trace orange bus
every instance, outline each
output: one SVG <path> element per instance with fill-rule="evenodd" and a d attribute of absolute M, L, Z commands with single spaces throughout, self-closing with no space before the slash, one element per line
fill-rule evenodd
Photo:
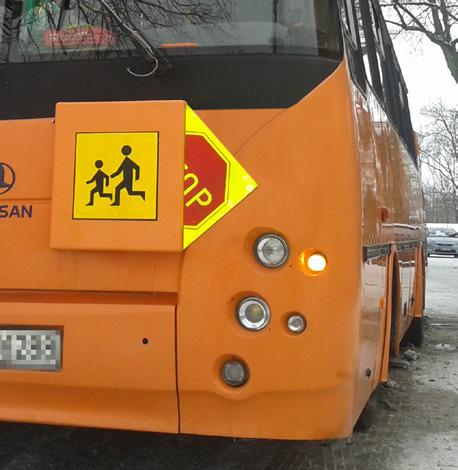
<path fill-rule="evenodd" d="M 389 356 L 398 354 L 402 340 L 420 345 L 424 295 L 424 216 L 415 139 L 410 120 L 407 91 L 377 0 L 187 0 L 159 2 L 130 0 L 0 0 L 0 76 L 0 420 L 208 435 L 285 439 L 320 439 L 348 437 L 377 385 L 387 380 Z"/>

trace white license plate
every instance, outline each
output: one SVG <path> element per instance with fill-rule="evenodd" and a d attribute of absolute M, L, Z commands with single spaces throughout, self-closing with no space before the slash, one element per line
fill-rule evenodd
<path fill-rule="evenodd" d="M 61 354 L 62 330 L 47 330 L 25 329 L 7 329 L 4 327 L 0 329 L 0 369 L 11 369 L 32 370 L 55 371 L 60 370 L 61 366 Z"/>

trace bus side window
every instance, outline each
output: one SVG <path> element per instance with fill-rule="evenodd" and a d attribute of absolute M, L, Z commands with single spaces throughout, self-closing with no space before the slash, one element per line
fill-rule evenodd
<path fill-rule="evenodd" d="M 338 29 L 339 20 L 338 19 L 338 10 L 332 7 L 332 0 L 314 0 L 314 7 L 316 19 L 316 27 L 318 39 L 318 43 L 334 49 L 335 50 L 341 50 L 341 45 L 338 39 L 340 35 Z"/>
<path fill-rule="evenodd" d="M 371 0 L 375 20 L 374 23 L 375 28 L 374 33 L 377 38 L 377 43 L 376 48 L 381 59 L 380 63 L 382 74 L 382 79 L 381 83 L 385 97 L 386 111 L 391 121 L 397 129 L 400 136 L 404 141 L 408 149 L 413 157 L 416 153 L 416 149 L 415 138 L 412 127 L 406 88 L 399 65 L 397 61 L 392 42 L 380 8 L 376 8 Z"/>
<path fill-rule="evenodd" d="M 364 93 L 366 90 L 366 78 L 363 61 L 361 43 L 357 26 L 357 19 L 356 12 L 354 7 L 353 0 L 342 0 L 341 5 L 341 16 L 342 30 L 345 41 L 351 75 L 356 84 L 360 87 Z"/>
<path fill-rule="evenodd" d="M 370 0 L 370 6 L 371 18 L 376 55 L 377 65 L 378 67 L 381 86 L 381 93 L 380 98 L 384 101 L 384 92 L 385 88 L 384 84 L 383 65 L 386 61 L 384 44 L 382 32 L 380 24 L 381 19 L 380 18 L 381 13 L 376 8 L 373 0 Z"/>
<path fill-rule="evenodd" d="M 416 157 L 417 150 L 416 145 L 416 137 L 415 137 L 411 121 L 410 112 L 407 94 L 408 94 L 407 88 L 403 80 L 400 80 L 399 87 L 400 98 L 401 104 L 401 126 L 400 133 L 408 149 L 416 164 L 418 164 L 418 161 Z"/>
<path fill-rule="evenodd" d="M 383 104 L 385 103 L 381 74 L 381 64 L 382 60 L 381 55 L 382 48 L 381 50 L 377 33 L 377 27 L 375 23 L 375 18 L 372 0 L 359 0 L 357 3 L 359 4 L 360 8 L 362 32 L 364 37 L 364 41 L 362 45 L 364 53 L 364 62 L 369 83 L 375 93 Z"/>

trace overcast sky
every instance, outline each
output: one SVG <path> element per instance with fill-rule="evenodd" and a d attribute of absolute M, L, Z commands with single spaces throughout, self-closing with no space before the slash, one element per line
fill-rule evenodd
<path fill-rule="evenodd" d="M 445 60 L 439 47 L 434 45 L 427 40 L 423 40 L 419 45 L 408 41 L 403 37 L 399 37 L 394 42 L 395 49 L 398 57 L 409 92 L 409 101 L 414 129 L 419 131 L 424 120 L 420 114 L 421 108 L 430 103 L 442 99 L 443 102 L 458 105 L 458 88 L 445 63 Z"/>

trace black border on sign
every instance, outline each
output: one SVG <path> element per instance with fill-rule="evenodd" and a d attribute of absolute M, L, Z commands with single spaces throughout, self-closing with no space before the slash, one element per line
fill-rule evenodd
<path fill-rule="evenodd" d="M 72 200 L 72 220 L 78 221 L 79 220 L 104 221 L 126 221 L 145 222 L 158 221 L 159 190 L 160 148 L 160 132 L 158 131 L 144 130 L 146 131 L 115 131 L 111 132 L 107 131 L 81 132 L 76 132 L 75 135 L 74 166 Z M 125 219 L 115 218 L 117 219 L 109 218 L 75 218 L 74 214 L 76 174 L 77 144 L 77 136 L 80 134 L 141 134 L 157 134 L 157 141 L 156 182 L 156 217 L 149 219 Z"/>

